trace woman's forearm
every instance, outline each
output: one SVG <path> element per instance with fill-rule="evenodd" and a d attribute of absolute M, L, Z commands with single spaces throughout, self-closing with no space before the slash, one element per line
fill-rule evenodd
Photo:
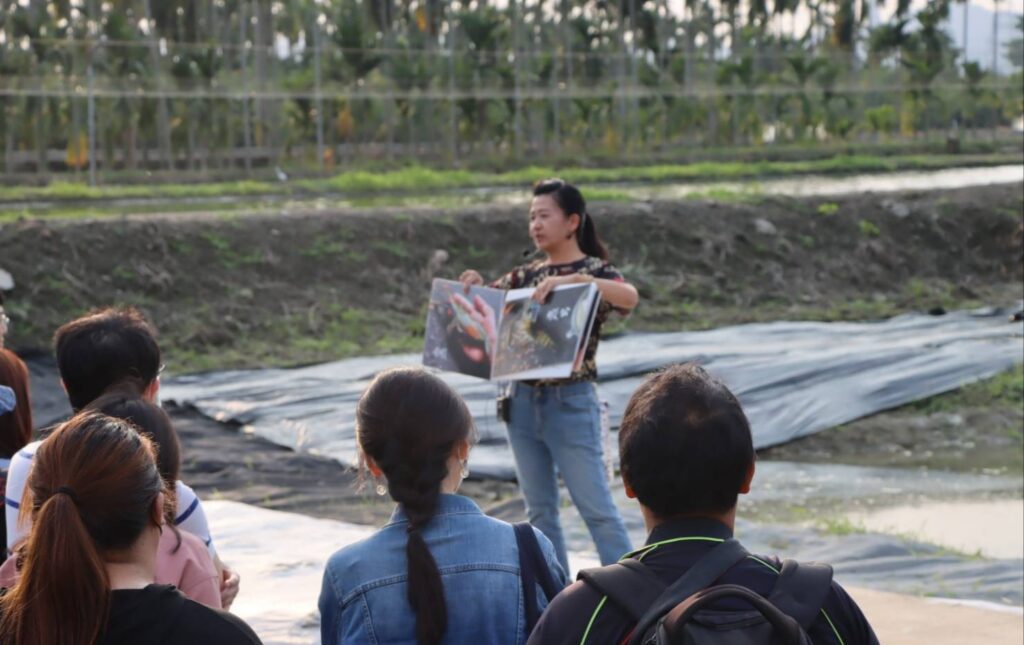
<path fill-rule="evenodd" d="M 635 308 L 638 303 L 639 297 L 638 293 L 635 287 L 629 283 L 621 281 L 607 279 L 595 278 L 593 280 L 600 292 L 603 299 L 615 307 L 624 310 L 631 310 Z"/>

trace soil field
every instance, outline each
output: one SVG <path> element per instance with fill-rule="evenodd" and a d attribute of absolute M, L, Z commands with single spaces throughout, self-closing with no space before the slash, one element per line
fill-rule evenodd
<path fill-rule="evenodd" d="M 759 459 L 964 470 L 1020 474 L 1024 445 L 1021 403 L 1024 399 L 1024 366 L 1015 371 L 935 397 L 759 453 Z M 365 482 L 359 472 L 330 459 L 292 451 L 242 431 L 238 425 L 220 423 L 184 406 L 167 406 L 181 440 L 183 451 L 182 477 L 205 499 L 224 499 L 313 516 L 381 526 L 394 510 L 391 499 L 375 495 L 373 481 Z M 466 480 L 461 490 L 494 516 L 510 521 L 521 521 L 526 515 L 516 483 L 490 480 Z M 49 420 L 66 409 L 53 360 L 38 357 L 31 360 L 34 403 L 38 416 Z M 950 422 L 956 416 L 970 422 Z"/>
<path fill-rule="evenodd" d="M 92 220 L 26 220 L 0 225 L 0 267 L 13 274 L 17 287 L 6 298 L 12 322 L 8 345 L 22 349 L 46 349 L 57 325 L 93 307 L 111 304 L 136 304 L 158 325 L 170 372 L 310 363 L 350 356 L 421 349 L 427 287 L 432 277 L 454 277 L 469 266 L 493 277 L 522 260 L 529 245 L 524 207 L 507 206 L 457 210 L 399 209 L 358 210 L 291 215 L 134 217 Z M 1013 185 L 881 196 L 869 194 L 830 199 L 761 198 L 740 203 L 684 202 L 595 203 L 591 210 L 617 264 L 641 290 L 641 307 L 623 324 L 634 330 L 698 329 L 733 323 L 774 319 L 865 320 L 902 312 L 988 304 L 1011 305 L 1022 297 L 1023 185 Z"/>
<path fill-rule="evenodd" d="M 8 294 L 12 346 L 45 350 L 58 324 L 93 306 L 126 302 L 140 307 L 158 324 L 169 370 L 179 373 L 200 369 L 295 364 L 390 351 L 420 349 L 426 289 L 431 276 L 453 277 L 468 266 L 492 276 L 520 261 L 527 246 L 524 208 L 503 207 L 486 209 L 346 211 L 289 216 L 147 217 L 65 221 L 25 221 L 0 225 L 0 267 L 13 273 L 18 287 Z M 767 198 L 741 203 L 690 202 L 596 203 L 592 210 L 615 260 L 643 294 L 642 307 L 623 324 L 631 329 L 674 330 L 770 319 L 867 319 L 904 312 L 987 304 L 1011 305 L 1024 295 L 1023 185 L 880 196 L 864 195 L 832 199 Z M 762 458 L 1021 472 L 1024 375 L 1018 370 L 979 385 L 864 420 L 764 453 Z M 332 461 L 292 452 L 180 407 L 171 409 L 185 449 L 184 477 L 203 495 L 362 523 L 380 524 L 391 511 L 390 500 L 357 489 L 358 474 Z M 504 517 L 515 518 L 523 513 L 514 483 L 469 482 L 465 492 Z M 61 397 L 51 365 L 42 361 L 33 389 Z"/>
<path fill-rule="evenodd" d="M 771 448 L 760 453 L 762 458 L 790 461 L 851 464 L 873 466 L 922 467 L 990 473 L 1024 474 L 1024 365 L 1018 365 L 1016 369 L 956 391 L 921 401 L 787 444 Z"/>

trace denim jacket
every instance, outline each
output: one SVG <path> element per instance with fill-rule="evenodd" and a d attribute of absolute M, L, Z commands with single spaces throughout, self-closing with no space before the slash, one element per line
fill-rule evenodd
<path fill-rule="evenodd" d="M 448 616 L 444 644 L 522 644 L 527 640 L 517 545 L 512 525 L 486 516 L 472 500 L 458 495 L 441 495 L 436 516 L 423 528 L 423 537 L 437 563 L 443 582 Z M 329 559 L 324 575 L 319 604 L 323 645 L 342 643 L 405 643 L 415 645 L 415 618 L 407 597 L 407 519 L 400 506 L 388 524 L 370 537 L 339 550 Z M 557 562 L 551 542 L 535 528 L 535 533 L 554 578 L 562 587 L 568 584 L 567 576 Z M 537 598 L 546 606 L 543 594 L 538 587 Z"/>

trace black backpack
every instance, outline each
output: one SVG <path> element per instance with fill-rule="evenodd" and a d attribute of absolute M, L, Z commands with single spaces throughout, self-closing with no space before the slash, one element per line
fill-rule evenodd
<path fill-rule="evenodd" d="M 818 616 L 831 587 L 833 568 L 820 564 L 799 564 L 791 560 L 784 561 L 777 583 L 767 599 L 746 587 L 730 584 L 710 586 L 727 571 L 750 554 L 735 540 L 730 539 L 714 548 L 669 587 L 638 559 L 627 559 L 609 566 L 581 571 L 578 577 L 629 613 L 638 622 L 629 640 L 629 645 L 700 645 L 712 643 L 716 645 L 763 645 L 767 644 L 812 645 L 807 631 Z M 711 607 L 726 598 L 742 599 L 747 609 L 727 610 Z"/>

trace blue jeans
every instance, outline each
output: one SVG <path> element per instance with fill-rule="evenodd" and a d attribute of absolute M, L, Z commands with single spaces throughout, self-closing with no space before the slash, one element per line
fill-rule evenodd
<path fill-rule="evenodd" d="M 569 572 L 567 551 L 559 516 L 558 473 L 562 476 L 571 498 L 586 523 L 597 548 L 602 564 L 614 563 L 632 548 L 625 527 L 611 496 L 603 456 L 599 403 L 594 384 L 589 381 L 562 385 L 534 387 L 521 383 L 514 384 L 508 428 L 509 440 L 515 458 L 518 481 L 524 495 L 529 521 L 548 537 L 563 568 Z"/>

